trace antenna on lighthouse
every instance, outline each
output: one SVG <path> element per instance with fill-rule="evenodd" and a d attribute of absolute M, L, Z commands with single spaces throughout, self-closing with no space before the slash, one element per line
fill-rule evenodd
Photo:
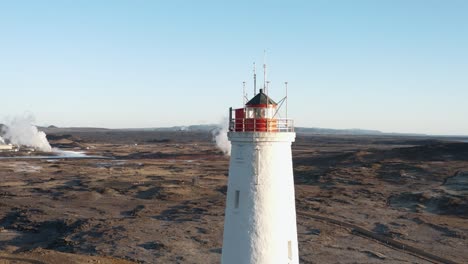
<path fill-rule="evenodd" d="M 245 106 L 247 96 L 246 93 L 246 88 L 245 90 L 246 86 L 246 82 L 244 80 L 243 85 L 243 103 Z"/>
<path fill-rule="evenodd" d="M 253 66 L 254 81 L 254 95 L 256 95 L 256 68 L 255 63 L 254 61 Z"/>
<path fill-rule="evenodd" d="M 285 95 L 286 101 L 286 111 L 285 116 L 286 114 L 286 120 L 288 117 L 288 82 L 283 83 L 285 84 L 286 96 Z"/>
<path fill-rule="evenodd" d="M 264 61 L 263 65 L 264 75 L 264 84 L 263 88 L 265 91 L 266 94 L 267 92 L 267 87 L 266 85 L 267 81 L 266 77 L 267 79 L 266 68 L 266 50 L 264 50 Z"/>
<path fill-rule="evenodd" d="M 266 95 L 268 96 L 269 87 L 270 85 L 270 81 L 266 81 Z"/>

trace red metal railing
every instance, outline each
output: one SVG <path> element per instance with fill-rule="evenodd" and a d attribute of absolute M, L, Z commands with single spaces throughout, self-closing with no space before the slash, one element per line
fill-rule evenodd
<path fill-rule="evenodd" d="M 292 119 L 268 119 L 262 118 L 258 119 L 250 118 L 231 118 L 229 125 L 229 131 L 244 132 L 294 132 L 294 124 Z"/>

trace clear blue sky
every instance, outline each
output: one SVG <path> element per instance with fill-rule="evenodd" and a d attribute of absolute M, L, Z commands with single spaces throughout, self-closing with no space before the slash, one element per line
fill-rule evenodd
<path fill-rule="evenodd" d="M 264 48 L 266 49 L 271 85 L 270 94 L 275 100 L 284 97 L 283 81 L 289 81 L 289 116 L 294 118 L 297 126 L 376 129 L 388 132 L 413 132 L 437 134 L 468 134 L 468 1 L 461 0 L 315 1 L 103 1 L 70 1 L 0 0 L 0 118 L 30 112 L 34 113 L 38 124 L 65 126 L 132 127 L 151 127 L 220 122 L 230 106 L 241 106 L 242 81 L 246 81 L 250 89 L 252 62 L 262 65 Z"/>

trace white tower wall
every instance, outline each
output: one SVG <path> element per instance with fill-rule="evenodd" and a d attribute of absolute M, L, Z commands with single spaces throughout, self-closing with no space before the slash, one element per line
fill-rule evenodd
<path fill-rule="evenodd" d="M 222 264 L 267 264 L 282 263 L 295 264 L 299 263 L 293 174 L 291 144 L 295 138 L 295 133 L 291 132 L 229 132 L 228 136 L 232 144 L 227 194 L 222 255 Z"/>

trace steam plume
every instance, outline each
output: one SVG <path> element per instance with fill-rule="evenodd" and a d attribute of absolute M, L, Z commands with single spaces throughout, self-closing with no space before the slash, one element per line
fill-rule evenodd
<path fill-rule="evenodd" d="M 226 155 L 230 156 L 231 152 L 231 144 L 229 140 L 228 139 L 227 134 L 228 130 L 229 122 L 228 118 L 224 118 L 224 119 L 217 129 L 212 132 L 213 138 L 216 143 L 217 147 Z"/>
<path fill-rule="evenodd" d="M 0 136 L 0 145 L 4 145 L 5 143 L 4 139 Z"/>
<path fill-rule="evenodd" d="M 34 119 L 33 115 L 25 115 L 23 116 L 18 116 L 12 119 L 6 121 L 6 125 L 3 129 L 3 137 L 13 145 L 22 146 L 26 146 L 35 148 L 39 150 L 47 152 L 51 152 L 52 148 L 47 140 L 45 132 L 38 131 L 37 127 L 33 125 Z"/>

